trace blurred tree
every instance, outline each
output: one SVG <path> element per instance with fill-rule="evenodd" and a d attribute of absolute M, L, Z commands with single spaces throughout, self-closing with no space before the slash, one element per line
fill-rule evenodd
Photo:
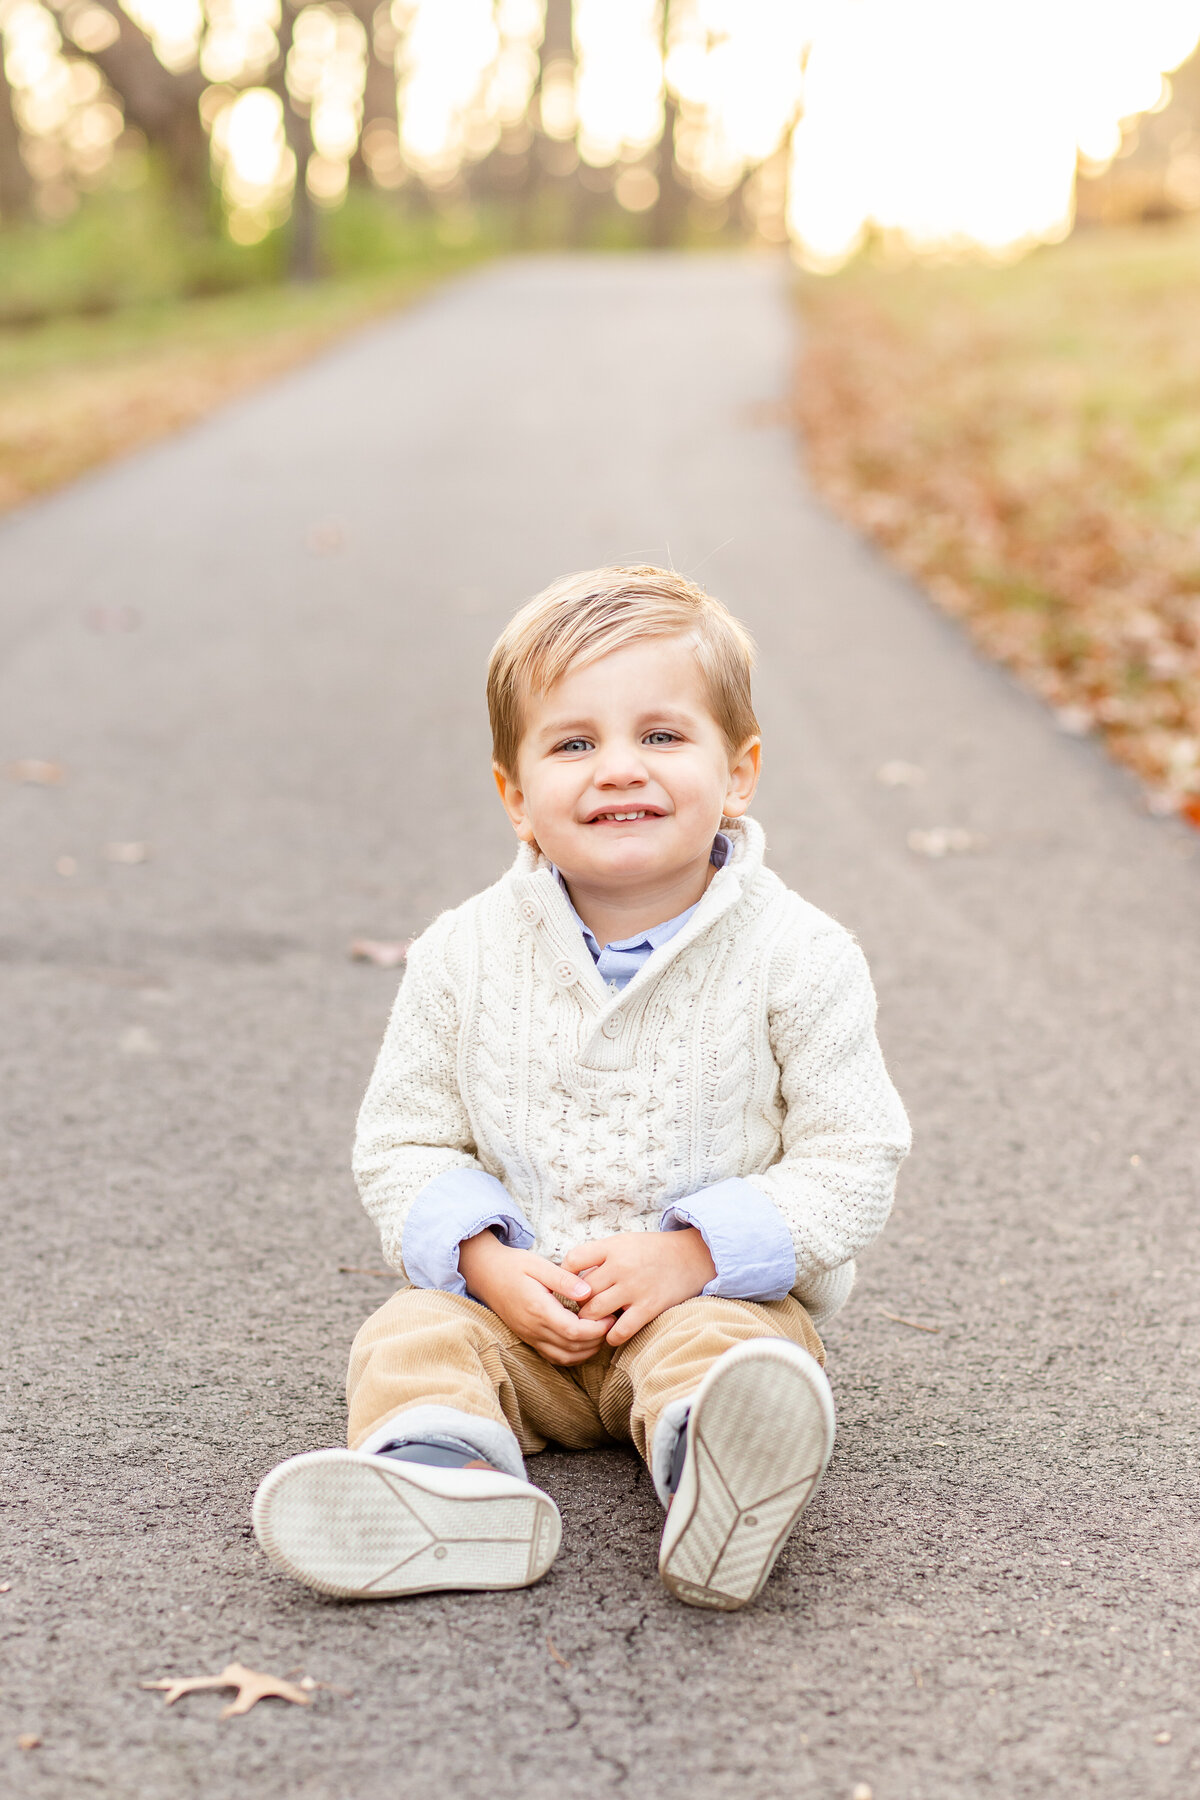
<path fill-rule="evenodd" d="M 171 73 L 158 58 L 149 39 L 114 0 L 93 0 L 117 23 L 117 33 L 107 45 L 86 51 L 122 101 L 126 121 L 142 130 L 149 144 L 161 153 L 175 189 L 198 209 L 210 205 L 212 195 L 209 144 L 199 111 L 199 100 L 207 85 L 198 68 Z M 63 29 L 70 36 L 66 22 Z"/>
<path fill-rule="evenodd" d="M 295 16 L 304 0 L 281 0 L 279 24 L 277 28 L 278 55 L 263 84 L 279 96 L 282 105 L 286 140 L 295 160 L 295 182 L 291 208 L 288 270 L 291 281 L 305 282 L 315 279 L 319 273 L 318 221 L 307 179 L 313 144 L 309 120 L 299 113 L 287 82 L 287 62 L 293 46 Z"/>
<path fill-rule="evenodd" d="M 1083 165 L 1076 195 L 1076 217 L 1081 224 L 1114 224 L 1164 218 L 1200 209 L 1200 51 L 1164 79 L 1164 105 L 1127 123 L 1115 158 L 1098 173 Z"/>
<path fill-rule="evenodd" d="M 663 101 L 663 127 L 655 158 L 655 173 L 658 184 L 658 194 L 649 219 L 649 239 L 656 248 L 668 247 L 680 241 L 686 220 L 689 191 L 682 180 L 675 157 L 675 132 L 678 115 L 678 102 L 664 82 Z M 671 0 L 661 0 L 660 40 L 664 65 L 669 41 Z"/>
<path fill-rule="evenodd" d="M 28 214 L 32 197 L 32 180 L 21 154 L 20 132 L 13 108 L 12 93 L 4 67 L 3 42 L 0 38 L 0 223 L 7 224 Z"/>
<path fill-rule="evenodd" d="M 351 161 L 351 178 L 361 182 L 369 179 L 370 172 L 363 145 L 369 143 L 372 126 L 395 135 L 398 125 L 397 102 L 397 84 L 394 55 L 395 32 L 390 20 L 388 4 L 377 5 L 374 0 L 351 0 L 351 8 L 362 23 L 367 34 L 368 56 L 363 95 L 362 128 L 358 144 Z"/>
<path fill-rule="evenodd" d="M 556 122 L 555 109 L 568 92 L 573 92 L 576 75 L 572 0 L 546 0 L 545 27 L 539 50 L 539 68 L 531 104 L 532 142 L 526 159 L 520 195 L 520 232 L 526 242 L 536 234 L 536 222 L 546 210 L 546 202 L 566 201 L 565 237 L 570 244 L 579 242 L 584 233 L 587 195 L 577 179 L 578 160 L 573 130 L 565 137 Z"/>

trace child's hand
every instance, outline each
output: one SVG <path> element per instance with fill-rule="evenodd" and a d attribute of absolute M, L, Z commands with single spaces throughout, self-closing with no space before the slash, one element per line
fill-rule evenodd
<path fill-rule="evenodd" d="M 613 1322 L 612 1316 L 594 1316 L 586 1321 L 564 1308 L 554 1296 L 560 1294 L 574 1301 L 585 1301 L 592 1291 L 588 1283 L 539 1255 L 505 1245 L 489 1228 L 459 1244 L 459 1267 L 470 1293 L 482 1301 L 521 1338 L 549 1362 L 567 1367 L 584 1362 L 596 1352 Z"/>
<path fill-rule="evenodd" d="M 681 1230 L 627 1233 L 575 1246 L 562 1261 L 564 1270 L 586 1270 L 593 1295 L 579 1311 L 579 1322 L 603 1323 L 608 1343 L 615 1347 L 627 1342 L 637 1331 L 667 1309 L 699 1294 L 717 1271 L 701 1233 L 693 1227 Z M 621 1311 L 614 1323 L 612 1315 Z"/>

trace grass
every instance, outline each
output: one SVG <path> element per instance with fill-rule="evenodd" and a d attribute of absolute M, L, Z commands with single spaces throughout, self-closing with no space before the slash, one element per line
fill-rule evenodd
<path fill-rule="evenodd" d="M 1195 298 L 1200 282 L 1200 225 L 1190 222 L 1084 234 L 1009 266 L 896 266 L 866 257 L 831 280 L 805 279 L 799 291 L 806 329 L 796 402 L 812 475 L 829 500 L 925 585 L 935 600 L 965 621 L 978 640 L 1054 706 L 1065 730 L 1097 732 L 1146 782 L 1152 806 L 1200 822 L 1200 343 Z"/>
<path fill-rule="evenodd" d="M 331 339 L 410 300 L 435 281 L 487 255 L 495 246 L 485 236 L 464 247 L 440 243 L 433 220 L 413 224 L 379 198 L 366 196 L 324 221 L 327 275 L 313 283 L 291 286 L 282 279 L 280 239 L 244 251 L 217 237 L 189 232 L 152 192 L 99 195 L 64 227 L 7 231 L 0 260 L 0 512 L 41 496 L 111 457 L 134 449 L 194 420 L 235 394 L 309 357 Z"/>

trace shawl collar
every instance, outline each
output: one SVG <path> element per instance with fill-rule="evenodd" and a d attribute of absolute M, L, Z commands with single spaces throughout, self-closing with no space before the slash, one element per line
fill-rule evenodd
<path fill-rule="evenodd" d="M 561 988 L 574 988 L 592 1016 L 593 1028 L 608 1037 L 605 1026 L 638 1005 L 646 990 L 657 983 L 670 963 L 730 912 L 762 867 L 765 845 L 763 829 L 750 817 L 722 821 L 719 828 L 729 838 L 733 851 L 724 866 L 718 869 L 687 924 L 653 954 L 621 992 L 613 994 L 601 978 L 549 860 L 535 847 L 522 843 L 506 880 L 513 893 L 518 915 L 549 962 L 555 983 Z"/>

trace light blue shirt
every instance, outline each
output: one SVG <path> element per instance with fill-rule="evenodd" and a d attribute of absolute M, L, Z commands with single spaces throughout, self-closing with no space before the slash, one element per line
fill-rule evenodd
<path fill-rule="evenodd" d="M 774 1203 L 749 1181 L 731 1177 L 668 1206 L 658 1219 L 660 1230 L 699 1229 L 717 1271 L 702 1294 L 752 1300 L 782 1299 L 796 1279 L 795 1253 L 787 1227 Z M 530 1249 L 536 1240 L 530 1225 L 501 1182 L 480 1168 L 449 1170 L 424 1186 L 410 1209 L 403 1232 L 403 1258 L 409 1278 L 417 1285 L 466 1295 L 467 1289 L 457 1263 L 460 1243 L 490 1226 L 507 1245 Z M 571 909 L 602 978 L 613 991 L 621 991 L 659 947 L 684 928 L 697 906 L 625 940 L 601 946 L 571 905 Z M 728 837 L 718 832 L 710 860 L 721 868 L 733 849 Z M 555 871 L 570 906 L 570 897 L 560 872 Z"/>

